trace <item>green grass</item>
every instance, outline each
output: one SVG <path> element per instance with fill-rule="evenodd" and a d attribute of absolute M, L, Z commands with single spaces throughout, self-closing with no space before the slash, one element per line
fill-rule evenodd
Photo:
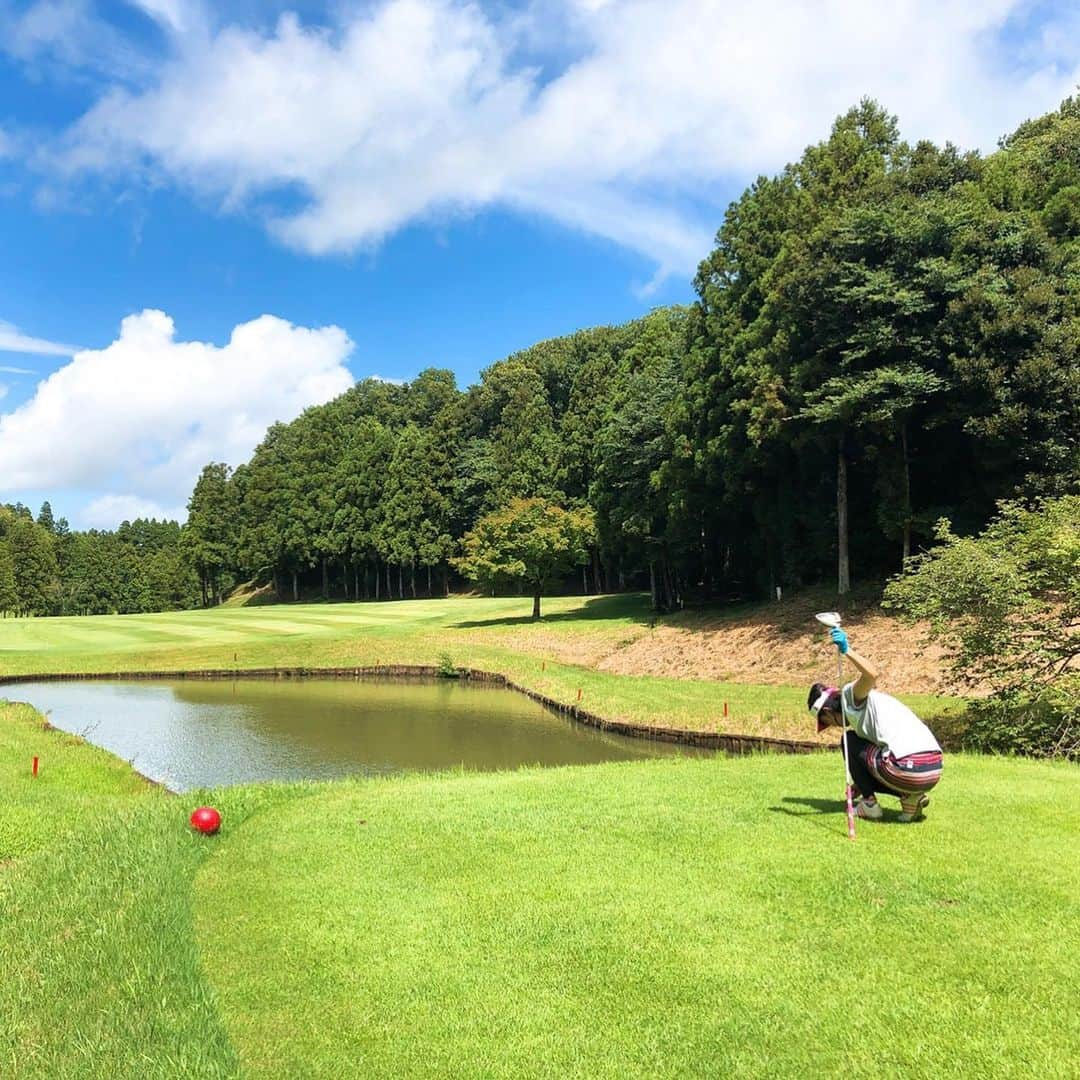
<path fill-rule="evenodd" d="M 860 823 L 857 843 L 847 842 L 836 755 L 668 761 L 514 773 L 422 776 L 334 784 L 262 785 L 175 797 L 150 787 L 106 756 L 57 731 L 44 731 L 29 710 L 0 706 L 0 773 L 5 797 L 27 810 L 10 817 L 0 873 L 0 1075 L 44 1077 L 423 1076 L 1073 1076 L 1080 988 L 1071 943 L 1080 938 L 1080 814 L 1075 766 L 952 755 L 925 822 L 900 826 L 891 800 L 883 823 Z M 223 809 L 224 830 L 214 839 L 191 834 L 185 818 L 204 799 Z M 32 781 L 27 754 L 37 750 L 50 768 Z"/>
<path fill-rule="evenodd" d="M 42 718 L 29 706 L 0 704 L 0 864 L 83 830 L 92 819 L 126 805 L 133 794 L 145 793 L 148 787 L 124 762 L 63 732 L 47 730 Z M 35 755 L 42 760 L 38 778 L 32 779 L 32 762 Z"/>
<path fill-rule="evenodd" d="M 328 667 L 402 663 L 438 665 L 445 654 L 456 664 L 503 673 L 514 681 L 569 705 L 580 701 L 583 708 L 609 718 L 698 730 L 719 730 L 793 738 L 812 737 L 805 707 L 806 685 L 766 686 L 684 679 L 614 675 L 596 670 L 591 660 L 649 633 L 652 619 L 644 596 L 614 596 L 594 598 L 568 597 L 544 600 L 544 621 L 529 621 L 530 599 L 461 599 L 353 604 L 303 604 L 145 615 L 0 621 L 0 674 L 259 668 L 271 666 Z M 904 700 L 930 719 L 960 707 L 956 699 L 904 694 Z"/>
<path fill-rule="evenodd" d="M 1080 986 L 1071 943 L 1080 939 L 1080 793 L 1075 766 L 951 754 L 925 823 L 861 823 L 856 845 L 846 840 L 837 755 L 665 761 L 517 773 L 422 776 L 327 784 L 257 785 L 174 797 L 143 782 L 123 762 L 53 729 L 27 706 L 0 706 L 0 1075 L 36 1077 L 469 1076 L 1048 1076 L 1074 1076 Z M 0 674 L 437 662 L 444 652 L 460 664 L 502 671 L 522 683 L 607 714 L 695 727 L 715 726 L 727 699 L 730 729 L 805 734 L 803 689 L 610 676 L 588 666 L 598 651 L 649 632 L 643 602 L 623 599 L 549 601 L 550 622 L 522 622 L 519 600 L 241 608 L 166 616 L 0 622 Z M 204 839 L 186 827 L 190 810 L 205 800 L 224 811 L 222 834 Z"/>
<path fill-rule="evenodd" d="M 947 779 L 927 821 L 909 827 L 890 821 L 862 825 L 855 845 L 847 841 L 834 757 L 675 762 L 337 785 L 306 801 L 275 806 L 231 834 L 199 872 L 196 925 L 227 1030 L 250 1075 L 571 1077 L 676 1076 L 1065 1076 L 1075 1064 L 1077 971 L 1069 942 L 1080 940 L 1080 862 L 1062 849 L 1080 828 L 1074 768 L 966 757 L 949 760 Z"/>

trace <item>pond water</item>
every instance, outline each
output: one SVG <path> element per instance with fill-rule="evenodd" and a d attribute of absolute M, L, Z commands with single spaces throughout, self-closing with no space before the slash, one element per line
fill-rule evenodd
<path fill-rule="evenodd" d="M 222 680 L 39 682 L 0 687 L 3 697 L 31 703 L 56 727 L 81 736 L 128 761 L 142 774 L 175 790 L 267 780 L 317 779 L 463 767 L 472 770 L 496 770 L 532 765 L 558 766 L 708 752 L 615 735 L 573 722 L 518 693 L 503 688 L 447 681 L 283 679 L 279 680 Z"/>

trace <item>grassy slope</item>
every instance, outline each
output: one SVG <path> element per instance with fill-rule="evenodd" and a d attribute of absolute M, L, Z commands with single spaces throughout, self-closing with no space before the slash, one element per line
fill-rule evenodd
<path fill-rule="evenodd" d="M 224 1077 L 237 1075 L 237 1059 L 220 1020 L 214 995 L 204 976 L 192 922 L 191 881 L 214 843 L 191 833 L 184 824 L 199 795 L 177 799 L 147 784 L 122 762 L 70 735 L 42 728 L 41 718 L 26 707 L 0 704 L 0 982 L 0 1076 L 67 1077 Z M 304 796 L 312 786 L 235 790 L 215 795 L 234 828 L 246 815 L 283 798 Z M 42 762 L 39 778 L 31 779 L 29 762 L 36 753 Z"/>
<path fill-rule="evenodd" d="M 460 665 L 502 672 L 518 682 L 566 703 L 576 702 L 579 688 L 583 707 L 608 717 L 700 730 L 723 730 L 801 738 L 812 737 L 806 720 L 804 683 L 768 686 L 646 676 L 611 675 L 594 668 L 607 655 L 650 634 L 650 616 L 643 597 L 567 598 L 545 600 L 545 621 L 535 625 L 521 614 L 529 602 L 511 599 L 462 599 L 407 602 L 231 608 L 157 615 L 0 621 L 0 674 L 298 666 L 326 667 L 394 663 L 437 664 L 443 653 Z M 933 716 L 948 708 L 948 699 L 903 695 L 922 715 Z M 830 676 L 834 655 L 823 647 L 821 679 Z"/>
<path fill-rule="evenodd" d="M 544 1076 L 976 1076 L 1067 1075 L 1080 1032 L 1075 1005 L 1080 985 L 1068 942 L 1079 939 L 1076 770 L 1028 762 L 954 758 L 930 818 L 915 826 L 863 824 L 853 847 L 846 839 L 842 804 L 836 799 L 837 761 L 832 757 L 664 763 L 336 785 L 306 802 L 279 806 L 233 832 L 199 874 L 197 925 L 227 1028 L 250 1075 Z"/>

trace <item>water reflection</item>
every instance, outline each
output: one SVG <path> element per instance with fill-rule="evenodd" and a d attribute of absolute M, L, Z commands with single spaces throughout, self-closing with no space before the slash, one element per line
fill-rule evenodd
<path fill-rule="evenodd" d="M 302 680 L 226 680 L 42 682 L 14 686 L 5 691 L 9 697 L 30 702 L 57 727 L 75 733 L 133 763 L 141 773 L 176 790 L 271 779 L 326 779 L 349 775 L 453 768 L 496 770 L 535 764 L 555 766 L 704 752 L 614 735 L 571 722 L 518 693 L 501 688 L 450 681 L 422 682 L 306 679 Z"/>

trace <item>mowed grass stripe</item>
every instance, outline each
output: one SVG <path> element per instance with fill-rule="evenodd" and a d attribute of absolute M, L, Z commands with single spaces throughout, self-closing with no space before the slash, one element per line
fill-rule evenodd
<path fill-rule="evenodd" d="M 645 596 L 545 598 L 546 619 L 538 625 L 528 621 L 528 598 L 477 598 L 219 609 L 148 616 L 92 617 L 77 619 L 0 620 L 0 674 L 16 674 L 301 667 L 319 668 L 400 664 L 439 665 L 447 655 L 451 664 L 499 673 L 564 705 L 577 705 L 602 717 L 652 725 L 804 739 L 814 737 L 805 709 L 805 686 L 764 686 L 645 676 L 619 676 L 596 670 L 595 663 L 646 631 L 650 615 Z M 959 704 L 948 699 L 903 696 L 930 720 Z"/>
<path fill-rule="evenodd" d="M 227 1029 L 247 1075 L 536 1077 L 853 1076 L 873 1066 L 901 1076 L 1068 1076 L 1080 1028 L 1074 997 L 1080 988 L 1068 943 L 1080 936 L 1080 860 L 1066 856 L 1061 841 L 1079 831 L 1076 769 L 1025 762 L 953 757 L 925 823 L 897 825 L 891 799 L 886 823 L 860 825 L 857 844 L 847 841 L 835 758 L 761 758 L 734 761 L 653 763 L 475 777 L 425 778 L 336 785 L 304 803 L 274 807 L 227 838 L 197 877 L 196 927 Z M 1003 814 L 1015 839 L 1003 843 Z"/>

